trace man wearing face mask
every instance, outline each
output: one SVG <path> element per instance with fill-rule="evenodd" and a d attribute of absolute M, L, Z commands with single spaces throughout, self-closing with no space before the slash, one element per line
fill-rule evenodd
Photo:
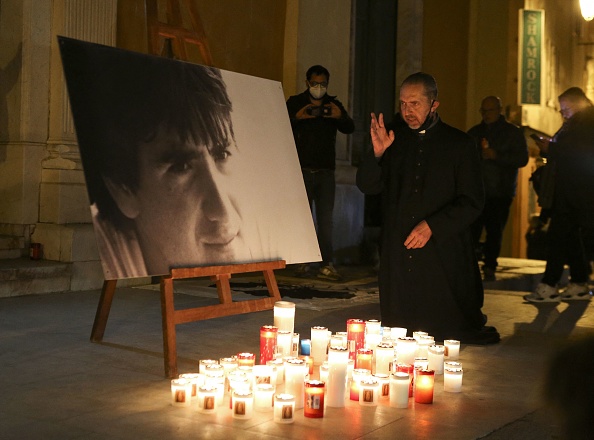
<path fill-rule="evenodd" d="M 485 345 L 499 342 L 500 337 L 495 328 L 484 326 L 485 318 L 481 311 L 483 300 L 483 287 L 477 259 L 474 250 L 471 225 L 480 214 L 484 203 L 484 195 L 479 156 L 473 139 L 465 133 L 442 122 L 436 110 L 439 105 L 436 80 L 430 75 L 419 71 L 405 79 L 400 90 L 400 113 L 392 126 L 386 128 L 382 114 L 371 114 L 371 139 L 373 148 L 364 153 L 357 175 L 357 186 L 366 194 L 382 194 L 383 207 L 379 280 L 381 325 L 426 331 L 437 340 L 456 339 L 464 343 Z"/>
<path fill-rule="evenodd" d="M 305 82 L 307 89 L 300 94 L 292 96 L 287 100 L 287 106 L 310 207 L 315 208 L 318 240 L 323 261 L 317 277 L 337 281 L 342 278 L 333 265 L 333 244 L 332 240 L 333 228 L 333 213 L 335 193 L 335 151 L 337 130 L 347 135 L 354 131 L 354 123 L 341 103 L 333 96 L 328 95 L 327 91 L 330 75 L 327 69 L 319 65 L 314 65 L 307 70 Z M 296 271 L 296 275 L 303 276 L 307 274 L 310 268 L 308 264 L 301 264 Z"/>

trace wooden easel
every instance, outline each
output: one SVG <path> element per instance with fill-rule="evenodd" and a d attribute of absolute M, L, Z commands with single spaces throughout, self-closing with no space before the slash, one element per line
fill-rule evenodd
<path fill-rule="evenodd" d="M 185 323 L 232 315 L 268 310 L 273 308 L 275 302 L 281 300 L 280 294 L 273 270 L 285 268 L 285 260 L 233 265 L 172 269 L 170 274 L 160 278 L 160 291 L 163 335 L 165 376 L 173 378 L 178 376 L 176 337 L 176 325 Z M 173 280 L 193 278 L 210 277 L 216 284 L 220 304 L 179 310 L 175 310 Z M 230 282 L 232 274 L 262 271 L 270 297 L 236 302 L 232 301 Z M 92 342 L 102 342 L 113 299 L 115 292 L 117 280 L 105 280 L 103 286 L 90 338 Z"/>

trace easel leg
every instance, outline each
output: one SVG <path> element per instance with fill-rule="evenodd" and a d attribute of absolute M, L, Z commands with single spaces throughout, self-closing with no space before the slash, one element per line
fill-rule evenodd
<path fill-rule="evenodd" d="M 94 322 L 90 339 L 93 342 L 98 342 L 102 341 L 112 302 L 116 287 L 117 280 L 105 280 L 103 286 Z"/>
<path fill-rule="evenodd" d="M 275 275 L 273 270 L 266 269 L 263 272 L 266 283 L 270 296 L 280 301 L 281 297 Z"/>
<path fill-rule="evenodd" d="M 177 361 L 175 317 L 175 313 L 173 295 L 173 281 L 171 277 L 163 276 L 160 283 L 161 289 L 161 300 L 162 322 L 163 335 L 164 353 L 164 365 L 166 377 L 174 378 L 178 376 Z"/>

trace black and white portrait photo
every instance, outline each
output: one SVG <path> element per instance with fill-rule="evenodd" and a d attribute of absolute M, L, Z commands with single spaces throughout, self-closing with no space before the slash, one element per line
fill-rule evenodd
<path fill-rule="evenodd" d="M 89 196 L 93 223 L 106 280 L 167 274 L 171 268 L 285 260 L 287 264 L 321 260 L 280 83 L 218 69 L 60 37 L 59 41 L 66 80 Z"/>

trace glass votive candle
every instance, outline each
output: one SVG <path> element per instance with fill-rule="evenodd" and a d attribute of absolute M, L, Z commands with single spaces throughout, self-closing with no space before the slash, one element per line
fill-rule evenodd
<path fill-rule="evenodd" d="M 298 333 L 293 333 L 292 340 L 291 356 L 296 357 L 300 356 L 299 355 L 300 338 L 300 334 Z"/>
<path fill-rule="evenodd" d="M 207 414 L 211 414 L 216 412 L 216 395 L 218 390 L 216 386 L 207 385 L 203 385 L 198 388 L 197 396 L 198 404 L 198 412 Z"/>
<path fill-rule="evenodd" d="M 278 330 L 288 331 L 292 333 L 294 332 L 295 304 L 291 302 L 285 301 L 276 301 L 273 308 L 274 320 L 274 326 L 278 328 Z"/>
<path fill-rule="evenodd" d="M 376 345 L 375 358 L 375 373 L 384 374 L 388 375 L 391 371 L 391 366 L 394 359 L 394 346 L 389 342 L 384 342 Z"/>
<path fill-rule="evenodd" d="M 255 365 L 252 370 L 253 375 L 254 385 L 263 384 L 272 384 L 272 378 L 273 370 L 272 366 L 266 365 Z"/>
<path fill-rule="evenodd" d="M 462 363 L 455 361 L 445 361 L 444 364 L 444 369 L 446 368 L 455 369 L 457 368 L 462 369 Z"/>
<path fill-rule="evenodd" d="M 266 365 L 267 361 L 273 359 L 276 352 L 277 338 L 277 334 L 278 330 L 277 327 L 269 325 L 265 325 L 260 328 L 260 365 Z"/>
<path fill-rule="evenodd" d="M 321 418 L 324 414 L 324 406 L 325 384 L 324 382 L 315 380 L 310 380 L 305 382 L 304 409 L 304 416 L 310 418 Z"/>
<path fill-rule="evenodd" d="M 390 386 L 390 377 L 388 374 L 376 373 L 371 376 L 379 383 L 379 399 L 385 398 L 389 398 Z"/>
<path fill-rule="evenodd" d="M 281 330 L 277 331 L 277 352 L 281 357 L 285 357 L 292 356 L 292 342 L 293 332 Z"/>
<path fill-rule="evenodd" d="M 280 385 L 284 383 L 284 363 L 283 359 L 277 358 L 279 359 L 274 359 L 270 361 L 266 364 L 274 368 L 273 378 L 274 376 L 275 378 L 275 385 Z"/>
<path fill-rule="evenodd" d="M 303 408 L 304 402 L 304 383 L 306 379 L 306 375 L 308 374 L 308 368 L 304 360 L 292 358 L 287 360 L 285 363 L 285 393 L 293 395 L 295 409 L 299 409 Z"/>
<path fill-rule="evenodd" d="M 245 353 L 241 353 L 237 354 L 238 365 L 239 367 L 243 366 L 247 366 L 252 367 L 255 365 L 255 354 L 251 353 L 243 352 Z"/>
<path fill-rule="evenodd" d="M 429 404 L 433 403 L 434 383 L 434 370 L 415 370 L 416 376 L 414 380 L 414 398 L 416 403 Z"/>
<path fill-rule="evenodd" d="M 340 334 L 332 334 L 330 338 L 330 346 L 334 346 L 345 347 L 347 346 L 347 342 L 346 335 Z"/>
<path fill-rule="evenodd" d="M 435 345 L 428 347 L 428 369 L 436 371 L 435 374 L 443 374 L 444 370 L 444 355 L 445 349 L 443 345 Z"/>
<path fill-rule="evenodd" d="M 434 338 L 433 336 L 425 335 L 421 335 L 417 340 L 418 346 L 417 350 L 416 357 L 428 357 L 428 347 L 434 345 Z"/>
<path fill-rule="evenodd" d="M 365 347 L 365 321 L 358 319 L 348 319 L 346 325 L 347 323 L 347 335 L 349 355 L 351 359 L 355 360 L 357 350 Z"/>
<path fill-rule="evenodd" d="M 302 355 L 310 355 L 311 353 L 311 340 L 309 339 L 302 339 L 300 342 L 300 351 Z"/>
<path fill-rule="evenodd" d="M 338 337 L 342 338 L 342 344 L 338 344 L 338 345 L 331 344 L 331 346 L 341 346 L 345 348 L 348 348 L 348 332 L 344 331 L 340 331 L 342 332 L 337 332 L 334 334 Z"/>
<path fill-rule="evenodd" d="M 319 365 L 325 361 L 327 356 L 327 351 L 329 343 L 330 337 L 330 333 L 327 327 L 317 326 L 313 326 L 311 329 L 311 354 L 309 355 L 313 357 L 314 364 Z"/>
<path fill-rule="evenodd" d="M 396 365 L 396 372 L 404 372 L 408 374 L 409 374 L 409 397 L 413 397 L 414 371 L 414 365 L 412 364 L 398 363 Z"/>
<path fill-rule="evenodd" d="M 204 373 L 204 369 L 207 365 L 218 364 L 218 361 L 214 359 L 201 359 L 203 360 L 199 360 L 199 373 Z"/>
<path fill-rule="evenodd" d="M 371 378 L 367 378 L 360 381 L 359 400 L 359 404 L 363 406 L 377 406 L 379 398 L 379 390 L 380 386 L 377 380 Z"/>
<path fill-rule="evenodd" d="M 462 389 L 463 369 L 461 368 L 446 367 L 444 370 L 444 391 L 454 393 L 460 393 Z"/>
<path fill-rule="evenodd" d="M 350 391 L 349 396 L 350 400 L 357 401 L 359 400 L 360 382 L 365 379 L 371 377 L 371 370 L 367 369 L 354 369 L 352 373 L 352 378 L 350 382 Z"/>
<path fill-rule="evenodd" d="M 390 375 L 390 401 L 389 406 L 396 408 L 407 408 L 408 406 L 410 383 L 411 383 L 410 374 L 403 372 L 396 372 Z"/>
<path fill-rule="evenodd" d="M 172 406 L 181 406 L 186 407 L 191 405 L 192 384 L 189 380 L 183 379 L 175 379 L 171 380 L 171 386 Z"/>
<path fill-rule="evenodd" d="M 403 338 L 398 338 L 397 343 L 396 355 L 398 363 L 413 364 L 417 349 L 417 340 L 412 337 L 407 337 Z"/>
<path fill-rule="evenodd" d="M 365 323 L 365 330 L 366 334 L 381 334 L 381 321 L 374 319 L 370 319 L 372 320 L 366 320 Z"/>
<path fill-rule="evenodd" d="M 445 347 L 444 358 L 446 360 L 451 360 L 453 361 L 458 360 L 460 351 L 460 341 L 456 340 L 444 340 L 444 349 Z"/>
<path fill-rule="evenodd" d="M 310 376 L 313 375 L 314 369 L 314 358 L 311 356 L 306 356 L 302 355 L 297 358 L 304 360 L 308 368 L 308 373 Z"/>
<path fill-rule="evenodd" d="M 373 362 L 373 350 L 365 348 L 361 348 L 357 350 L 355 361 L 355 369 L 365 369 L 371 371 L 374 369 L 372 368 Z"/>
<path fill-rule="evenodd" d="M 233 392 L 232 409 L 232 417 L 235 419 L 248 419 L 252 418 L 254 409 L 254 401 L 253 394 L 248 391 L 242 391 L 238 390 Z"/>
<path fill-rule="evenodd" d="M 290 424 L 294 422 L 295 402 L 294 396 L 290 394 L 283 393 L 275 396 L 274 411 L 273 419 L 275 423 L 286 424 Z"/>
<path fill-rule="evenodd" d="M 247 392 L 251 390 L 252 386 L 252 381 L 251 376 L 239 370 L 234 371 L 229 373 L 228 378 L 230 399 L 229 408 L 232 409 L 233 391 L 242 391 Z"/>
<path fill-rule="evenodd" d="M 391 338 L 394 342 L 395 341 L 401 338 L 406 338 L 407 333 L 407 329 L 406 328 L 398 327 L 392 327 L 391 330 Z"/>
<path fill-rule="evenodd" d="M 418 341 L 418 339 L 422 336 L 428 336 L 428 333 L 423 331 L 416 331 L 414 332 L 413 333 L 413 338 Z"/>
<path fill-rule="evenodd" d="M 190 382 L 192 386 L 191 391 L 191 396 L 193 399 L 197 397 L 197 391 L 198 387 L 204 384 L 204 375 L 199 373 L 184 373 L 179 375 L 179 379 L 184 379 Z"/>
<path fill-rule="evenodd" d="M 223 403 L 225 391 L 225 382 L 224 367 L 218 363 L 216 364 L 211 364 L 206 366 L 204 370 L 204 384 L 213 386 L 217 388 L 216 399 L 217 406 L 221 406 Z"/>
<path fill-rule="evenodd" d="M 262 412 L 269 412 L 273 411 L 274 407 L 274 401 L 275 387 L 270 384 L 261 383 L 263 384 L 257 384 L 255 388 L 254 399 L 254 405 L 255 411 Z"/>
<path fill-rule="evenodd" d="M 327 361 L 325 361 L 321 366 L 320 364 L 319 374 L 319 380 L 326 383 L 328 379 L 329 366 Z"/>

